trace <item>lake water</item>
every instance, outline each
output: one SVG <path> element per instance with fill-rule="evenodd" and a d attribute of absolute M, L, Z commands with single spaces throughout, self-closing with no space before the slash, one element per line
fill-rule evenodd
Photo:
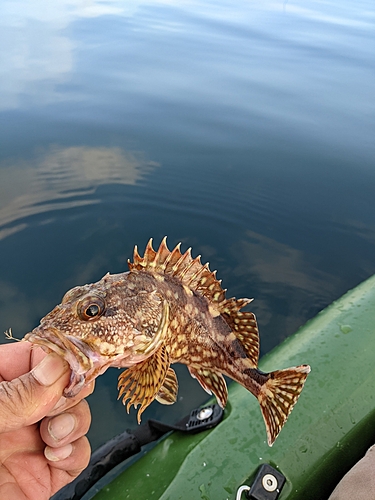
<path fill-rule="evenodd" d="M 336 298 L 375 272 L 375 64 L 375 9 L 373 1 L 332 1 L 156 0 L 100 1 L 58 0 L 51 2 L 2 0 L 0 10 L 0 332 L 11 327 L 18 338 L 32 329 L 70 287 L 98 280 L 105 274 L 125 271 L 135 243 L 142 249 L 151 236 L 157 246 L 165 234 L 171 248 L 181 240 L 183 249 L 190 247 L 216 270 L 230 296 L 255 298 L 252 308 L 259 320 L 262 354 L 270 350 Z M 94 448 L 122 430 L 136 425 L 135 411 L 128 416 L 117 398 L 116 382 L 118 371 L 112 369 L 98 379 L 96 392 L 90 398 L 94 421 L 89 436 Z M 180 401 L 170 408 L 154 403 L 143 416 L 175 421 L 208 398 L 182 365 L 178 367 Z"/>

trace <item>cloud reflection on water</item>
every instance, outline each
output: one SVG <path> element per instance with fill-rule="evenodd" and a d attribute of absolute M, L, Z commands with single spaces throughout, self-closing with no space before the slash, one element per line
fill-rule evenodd
<path fill-rule="evenodd" d="M 117 0 L 57 0 L 52 3 L 5 0 L 0 5 L 0 39 L 1 49 L 0 82 L 0 110 L 13 109 L 25 106 L 25 101 L 37 99 L 39 105 L 62 101 L 63 97 L 57 90 L 58 85 L 69 81 L 74 68 L 74 51 L 76 47 L 76 43 L 70 29 L 73 22 L 79 19 L 122 14 L 131 15 L 138 7 L 139 1 L 132 1 L 124 3 Z"/>
<path fill-rule="evenodd" d="M 101 202 L 94 194 L 98 186 L 106 184 L 120 184 L 135 185 L 148 172 L 157 167 L 158 163 L 146 160 L 142 154 L 128 152 L 118 147 L 96 147 L 80 146 L 64 147 L 53 145 L 48 149 L 39 151 L 33 160 L 9 160 L 0 166 L 3 181 L 0 187 L 0 240 L 22 229 L 27 225 L 26 218 L 41 213 L 47 213 L 52 210 L 62 210 Z"/>

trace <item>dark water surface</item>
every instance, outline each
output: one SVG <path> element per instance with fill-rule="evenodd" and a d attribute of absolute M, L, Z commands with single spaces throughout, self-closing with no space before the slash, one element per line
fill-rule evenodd
<path fill-rule="evenodd" d="M 171 247 L 181 240 L 183 250 L 189 246 L 216 270 L 230 296 L 255 298 L 252 309 L 258 317 L 264 354 L 331 302 L 375 272 L 375 148 L 374 131 L 375 86 L 374 69 L 375 39 L 375 8 L 372 1 L 329 1 L 306 2 L 211 0 L 90 1 L 59 0 L 51 3 L 4 1 L 0 8 L 0 333 L 10 327 L 19 338 L 32 329 L 70 287 L 98 280 L 107 272 L 123 272 L 135 243 L 143 249 L 151 235 L 157 245 L 165 234 Z M 90 399 L 94 417 L 90 437 L 94 447 L 126 428 L 137 425 L 134 411 L 128 416 L 116 397 L 117 370 L 110 370 L 98 380 L 96 392 Z M 179 365 L 180 390 L 178 403 L 170 408 L 154 403 L 144 415 L 174 421 L 205 400 L 207 396 Z"/>

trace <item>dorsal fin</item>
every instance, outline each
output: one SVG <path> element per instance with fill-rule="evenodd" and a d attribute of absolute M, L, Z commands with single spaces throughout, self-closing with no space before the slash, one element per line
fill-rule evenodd
<path fill-rule="evenodd" d="M 255 315 L 251 312 L 240 312 L 239 308 L 244 306 L 239 304 L 238 309 L 233 308 L 230 312 L 223 312 L 222 316 L 232 330 L 235 336 L 241 344 L 247 355 L 248 361 L 252 368 L 257 368 L 259 356 L 259 335 L 257 323 Z M 241 302 L 249 299 L 241 299 L 235 302 Z"/>
<path fill-rule="evenodd" d="M 200 256 L 192 259 L 190 247 L 185 253 L 181 253 L 179 243 L 171 252 L 168 248 L 166 242 L 166 237 L 164 237 L 157 251 L 152 248 L 152 238 L 148 241 L 143 258 L 139 255 L 137 245 L 134 249 L 133 264 L 129 259 L 128 264 L 130 271 L 135 270 L 144 270 L 173 276 L 179 279 L 182 284 L 204 296 L 212 302 L 219 303 L 225 303 L 225 291 L 221 286 L 221 281 L 216 279 L 216 271 L 211 272 L 207 263 L 203 265 L 200 260 Z"/>

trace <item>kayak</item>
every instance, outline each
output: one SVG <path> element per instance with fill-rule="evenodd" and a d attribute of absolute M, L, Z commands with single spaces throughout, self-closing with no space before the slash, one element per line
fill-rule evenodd
<path fill-rule="evenodd" d="M 312 369 L 298 402 L 273 446 L 267 446 L 264 425 L 258 402 L 241 385 L 230 383 L 228 404 L 221 420 L 215 427 L 196 434 L 190 434 L 177 431 L 167 434 L 149 451 L 143 455 L 95 495 L 95 500 L 155 499 L 170 500 L 238 500 L 248 498 L 259 500 L 277 499 L 290 500 L 326 499 L 343 476 L 365 453 L 375 441 L 375 361 L 375 275 L 333 303 L 260 360 L 259 368 L 265 372 L 305 363 L 309 364 Z"/>

